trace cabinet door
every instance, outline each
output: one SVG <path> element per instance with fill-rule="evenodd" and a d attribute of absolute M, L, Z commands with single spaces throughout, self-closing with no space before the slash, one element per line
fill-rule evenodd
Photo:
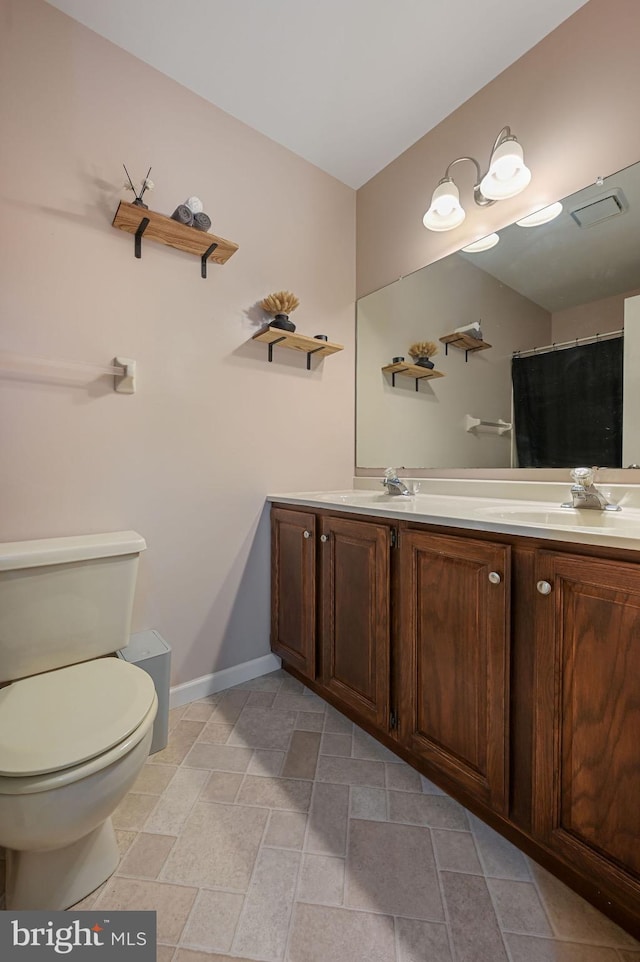
<path fill-rule="evenodd" d="M 640 570 L 639 566 L 539 551 L 537 574 L 552 590 L 537 598 L 537 619 L 534 810 L 534 830 L 551 848 L 592 874 L 623 890 L 637 907 L 640 894 L 640 678 Z"/>
<path fill-rule="evenodd" d="M 510 547 L 466 538 L 411 531 L 402 533 L 400 541 L 400 685 L 399 718 L 400 738 L 408 748 L 494 810 L 505 814 L 508 807 L 507 761 L 508 757 Z"/>
<path fill-rule="evenodd" d="M 361 521 L 324 517 L 321 522 L 321 617 L 322 683 L 334 694 L 378 727 L 387 730 L 389 721 L 390 605 L 389 569 L 390 531 L 388 526 Z"/>
<path fill-rule="evenodd" d="M 271 625 L 271 649 L 284 660 L 309 678 L 314 679 L 316 675 L 316 653 L 315 636 L 316 614 L 316 519 L 315 515 L 272 506 L 271 515 L 272 549 L 271 574 L 271 594 L 272 602 Z"/>

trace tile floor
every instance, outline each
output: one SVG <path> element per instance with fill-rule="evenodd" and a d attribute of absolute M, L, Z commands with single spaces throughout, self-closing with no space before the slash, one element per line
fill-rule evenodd
<path fill-rule="evenodd" d="M 139 779 L 114 816 L 122 857 L 117 873 L 77 908 L 157 910 L 159 962 L 228 962 L 242 960 L 285 962 L 640 962 L 640 945 L 563 885 L 285 672 L 276 672 L 171 712 L 169 747 L 151 757 Z"/>

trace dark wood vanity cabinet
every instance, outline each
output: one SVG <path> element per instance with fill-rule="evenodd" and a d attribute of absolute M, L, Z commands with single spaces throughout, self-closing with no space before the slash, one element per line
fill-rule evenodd
<path fill-rule="evenodd" d="M 347 516 L 321 516 L 274 506 L 272 510 L 272 650 L 309 680 L 319 679 L 327 691 L 369 723 L 385 731 L 388 727 L 390 678 L 390 592 L 389 561 L 392 529 L 389 525 L 350 520 Z"/>
<path fill-rule="evenodd" d="M 408 529 L 402 532 L 399 553 L 399 728 L 400 741 L 410 751 L 498 813 L 507 814 L 508 802 L 509 618 L 510 546 Z"/>
<path fill-rule="evenodd" d="M 315 514 L 285 509 L 273 506 L 271 510 L 271 647 L 284 661 L 310 680 L 316 678 L 316 518 Z"/>
<path fill-rule="evenodd" d="M 273 556 L 272 648 L 292 672 L 307 680 L 315 690 L 628 929 L 640 937 L 640 565 L 632 553 L 486 532 L 469 532 L 400 521 L 276 506 L 272 508 Z"/>
<path fill-rule="evenodd" d="M 391 528 L 387 525 L 348 519 L 344 517 L 322 517 L 320 524 L 320 561 L 321 583 L 320 595 L 321 681 L 329 692 L 379 729 L 387 731 L 389 718 L 390 674 L 390 566 Z"/>
<path fill-rule="evenodd" d="M 539 550 L 537 558 L 537 574 L 544 592 L 537 601 L 536 677 L 534 707 L 533 831 L 548 847 L 592 877 L 599 879 L 621 901 L 640 911 L 640 568 L 635 565 Z"/>

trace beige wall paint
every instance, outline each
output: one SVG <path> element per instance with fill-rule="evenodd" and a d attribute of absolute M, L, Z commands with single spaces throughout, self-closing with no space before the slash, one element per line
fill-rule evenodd
<path fill-rule="evenodd" d="M 494 429 L 466 430 L 466 415 L 485 420 L 511 420 L 511 358 L 514 350 L 524 350 L 547 342 L 551 332 L 550 314 L 462 257 L 454 257 L 413 274 L 358 301 L 358 333 L 356 431 L 357 439 L 356 462 L 359 467 L 393 466 L 442 468 L 511 467 L 511 435 L 501 435 Z M 409 361 L 408 348 L 414 341 L 433 340 L 440 349 L 432 360 L 444 377 L 423 382 L 416 394 L 414 380 L 397 376 L 395 388 L 380 369 L 401 354 Z M 484 338 L 492 347 L 468 356 L 452 347 L 447 354 L 438 338 L 476 320 L 481 320 Z"/>
<path fill-rule="evenodd" d="M 640 127 L 633 120 L 640 81 L 640 63 L 637 41 L 640 24 L 640 4 L 635 0 L 592 0 L 360 189 L 357 196 L 358 294 L 362 295 L 379 288 L 536 209 L 580 189 L 601 174 L 605 176 L 640 159 Z M 472 164 L 457 165 L 455 177 L 468 218 L 458 230 L 439 234 L 425 230 L 421 218 L 448 163 L 458 156 L 472 154 L 485 166 L 493 139 L 506 123 L 523 145 L 533 177 L 530 187 L 517 197 L 484 210 L 475 206 L 470 196 L 475 173 Z"/>
<path fill-rule="evenodd" d="M 134 628 L 156 627 L 173 647 L 173 683 L 178 683 L 260 656 L 269 650 L 269 539 L 266 492 L 349 485 L 353 466 L 353 426 L 355 192 L 38 0 L 0 0 L 0 167 L 2 171 L 0 279 L 0 350 L 107 364 L 116 353 L 138 359 L 139 391 L 132 397 L 115 394 L 105 379 L 85 385 L 0 375 L 0 541 L 134 528 L 149 541 L 141 567 Z M 143 241 L 142 260 L 133 259 L 133 238 L 109 226 L 123 191 L 122 161 L 138 181 L 153 164 L 150 207 L 168 214 L 191 193 L 202 197 L 216 232 L 239 243 L 240 251 L 223 267 L 211 266 L 206 282 L 200 278 L 198 260 L 175 250 Z M 269 365 L 266 346 L 248 342 L 264 317 L 254 306 L 269 291 L 291 288 L 302 300 L 295 319 L 302 334 L 324 333 L 347 348 L 306 371 L 303 356 L 281 350 Z"/>
<path fill-rule="evenodd" d="M 557 343 L 582 337 L 590 337 L 595 335 L 623 329 L 624 325 L 625 299 L 640 293 L 640 288 L 623 294 L 616 295 L 552 313 L 552 341 Z"/>

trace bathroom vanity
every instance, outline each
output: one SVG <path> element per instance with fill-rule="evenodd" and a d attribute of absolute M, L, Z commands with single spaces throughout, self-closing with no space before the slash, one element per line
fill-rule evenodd
<path fill-rule="evenodd" d="M 477 482 L 478 495 L 427 493 L 408 499 L 364 491 L 272 496 L 272 650 L 281 656 L 285 668 L 634 934 L 640 934 L 640 510 L 633 506 L 634 493 L 623 492 L 621 513 L 560 509 L 564 485 L 535 486 L 534 498 L 495 498 L 487 496 L 488 483 Z"/>

